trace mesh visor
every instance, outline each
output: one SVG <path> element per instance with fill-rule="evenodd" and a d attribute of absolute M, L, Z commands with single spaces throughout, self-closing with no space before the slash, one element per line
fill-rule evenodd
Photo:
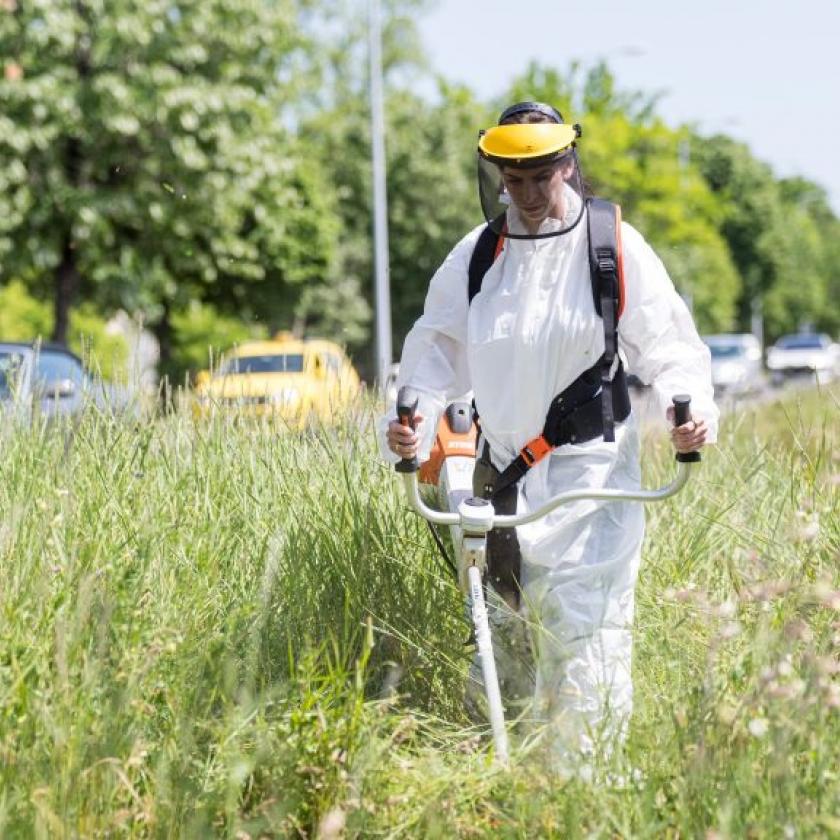
<path fill-rule="evenodd" d="M 480 199 L 484 216 L 493 231 L 499 235 L 514 239 L 542 239 L 567 233 L 579 223 L 584 210 L 582 178 L 576 153 L 573 149 L 555 160 L 512 166 L 495 163 L 478 153 L 478 179 Z"/>

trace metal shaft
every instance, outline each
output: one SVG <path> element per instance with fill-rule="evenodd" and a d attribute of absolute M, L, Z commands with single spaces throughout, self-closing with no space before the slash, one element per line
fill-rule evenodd
<path fill-rule="evenodd" d="M 496 760 L 506 766 L 509 757 L 508 742 L 497 672 L 494 658 L 486 604 L 484 597 L 481 572 L 478 566 L 472 564 L 468 569 L 469 588 L 472 605 L 472 614 L 478 651 L 480 659 L 496 756 Z"/>
<path fill-rule="evenodd" d="M 383 89 L 381 47 L 381 20 L 379 0 L 369 0 L 369 45 L 370 93 L 373 183 L 376 341 L 376 370 L 379 387 L 383 387 L 392 361 L 392 343 L 390 299 L 385 147 Z"/>
<path fill-rule="evenodd" d="M 688 479 L 692 464 L 677 463 L 677 475 L 673 481 L 664 487 L 653 490 L 624 491 L 612 489 L 572 491 L 561 494 L 548 501 L 545 505 L 527 514 L 513 515 L 499 515 L 494 518 L 494 526 L 501 527 L 517 526 L 535 521 L 543 517 L 562 504 L 584 500 L 653 502 L 666 499 L 676 494 L 684 485 Z"/>

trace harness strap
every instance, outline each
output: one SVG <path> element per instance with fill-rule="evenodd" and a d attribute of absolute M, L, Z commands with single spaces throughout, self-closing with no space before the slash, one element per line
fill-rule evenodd
<path fill-rule="evenodd" d="M 605 351 L 602 357 L 601 366 L 601 384 L 602 392 L 601 399 L 604 441 L 614 442 L 615 438 L 614 431 L 615 418 L 614 413 L 614 377 L 616 372 L 617 348 L 616 297 L 602 293 L 601 304 L 605 342 Z M 614 262 L 611 258 L 613 269 L 605 268 L 601 269 L 606 273 L 611 270 L 613 278 L 615 277 Z"/>
<path fill-rule="evenodd" d="M 517 456 L 500 474 L 494 484 L 491 498 L 519 481 L 531 468 L 558 447 L 572 443 L 583 443 L 604 435 L 603 390 L 602 382 L 604 357 L 582 374 L 552 401 L 542 433 L 526 443 Z M 610 388 L 613 398 L 610 406 L 613 422 L 622 422 L 629 416 L 631 408 L 629 393 L 623 366 L 616 354 L 617 363 L 610 379 Z"/>
<path fill-rule="evenodd" d="M 468 269 L 468 303 L 471 303 L 473 299 L 481 289 L 484 276 L 501 253 L 504 247 L 505 237 L 495 232 L 491 226 L 487 225 L 480 234 L 472 253 Z M 506 221 L 502 226 L 502 235 L 507 231 Z"/>
<path fill-rule="evenodd" d="M 587 219 L 588 229 L 590 270 L 596 307 L 603 320 L 605 350 L 601 362 L 600 378 L 602 394 L 602 423 L 604 441 L 614 442 L 615 406 L 613 380 L 617 371 L 618 347 L 618 320 L 624 301 L 624 295 L 620 248 L 618 240 L 620 236 L 620 211 L 617 206 L 597 198 L 589 199 Z"/>

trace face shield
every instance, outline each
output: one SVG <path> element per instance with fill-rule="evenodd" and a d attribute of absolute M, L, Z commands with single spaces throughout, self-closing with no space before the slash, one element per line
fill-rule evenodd
<path fill-rule="evenodd" d="M 478 176 L 480 200 L 485 218 L 493 231 L 499 235 L 515 239 L 539 239 L 562 235 L 573 229 L 582 217 L 584 208 L 582 179 L 574 144 L 580 132 L 579 126 L 553 123 L 498 125 L 480 134 L 478 150 Z"/>

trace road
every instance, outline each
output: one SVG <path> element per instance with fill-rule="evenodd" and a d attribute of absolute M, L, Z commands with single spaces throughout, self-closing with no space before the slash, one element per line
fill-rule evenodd
<path fill-rule="evenodd" d="M 806 377 L 788 380 L 783 387 L 774 387 L 767 384 L 760 390 L 747 395 L 739 396 L 725 394 L 716 396 L 715 400 L 723 415 L 735 413 L 745 407 L 752 407 L 777 401 L 793 393 L 809 390 L 815 387 L 814 379 Z M 633 409 L 644 425 L 657 421 L 656 410 L 652 394 L 652 389 L 631 387 L 630 392 Z"/>

